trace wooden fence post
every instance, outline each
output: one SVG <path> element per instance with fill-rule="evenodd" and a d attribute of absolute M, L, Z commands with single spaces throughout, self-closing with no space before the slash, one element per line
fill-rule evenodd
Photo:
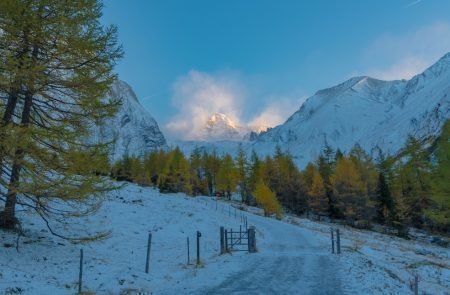
<path fill-rule="evenodd" d="M 253 253 L 256 252 L 256 241 L 255 228 L 256 227 L 252 226 L 248 229 L 248 249 L 249 253 Z"/>
<path fill-rule="evenodd" d="M 197 265 L 201 264 L 200 263 L 200 240 L 201 234 L 198 230 L 197 233 Z"/>
<path fill-rule="evenodd" d="M 332 250 L 332 254 L 336 253 L 335 252 L 334 247 L 334 229 L 332 228 L 330 229 L 331 233 L 331 238 Z"/>
<path fill-rule="evenodd" d="M 340 232 L 338 228 L 336 231 L 337 235 L 336 239 L 337 238 L 336 242 L 337 246 L 337 254 L 341 254 L 340 239 Z"/>
<path fill-rule="evenodd" d="M 148 275 L 149 271 L 149 265 L 150 255 L 151 247 L 152 233 L 149 233 L 148 240 L 147 249 L 146 264 L 145 271 Z"/>
<path fill-rule="evenodd" d="M 232 249 L 233 245 L 233 230 L 231 227 L 229 234 L 230 232 L 230 249 Z"/>
<path fill-rule="evenodd" d="M 228 232 L 225 228 L 225 249 L 227 253 L 228 251 Z"/>
<path fill-rule="evenodd" d="M 79 280 L 78 293 L 81 294 L 82 290 L 82 284 L 83 268 L 83 249 L 80 249 L 80 261 L 79 276 Z"/>
<path fill-rule="evenodd" d="M 242 227 L 240 224 L 239 229 L 239 243 L 243 242 L 242 241 Z"/>
<path fill-rule="evenodd" d="M 190 248 L 189 237 L 187 237 L 187 262 L 188 266 L 190 262 Z"/>
<path fill-rule="evenodd" d="M 225 250 L 224 248 L 225 248 L 224 236 L 225 232 L 224 234 L 224 228 L 222 225 L 220 228 L 220 254 L 224 254 Z"/>

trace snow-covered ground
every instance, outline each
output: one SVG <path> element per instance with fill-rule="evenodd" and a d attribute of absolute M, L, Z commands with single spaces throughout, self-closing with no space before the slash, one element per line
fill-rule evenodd
<path fill-rule="evenodd" d="M 450 294 L 449 250 L 418 242 L 407 241 L 372 232 L 340 227 L 342 235 L 342 255 L 332 255 L 329 235 L 330 225 L 293 217 L 287 217 L 281 221 L 252 214 L 258 210 L 251 208 L 247 211 L 235 210 L 234 204 L 212 200 L 206 197 L 188 197 L 182 194 L 163 195 L 151 188 L 143 188 L 130 184 L 110 195 L 99 212 L 87 219 L 81 220 L 74 227 L 79 228 L 113 230 L 108 239 L 84 244 L 74 244 L 52 236 L 38 217 L 26 211 L 19 211 L 25 230 L 25 237 L 20 237 L 18 253 L 15 247 L 17 235 L 0 231 L 0 294 L 75 294 L 78 288 L 79 250 L 84 249 L 83 290 L 103 294 L 216 294 L 410 294 L 409 280 L 417 273 L 419 277 L 419 294 Z M 246 216 L 250 225 L 256 226 L 258 253 L 235 252 L 219 256 L 219 226 L 236 229 L 242 224 L 242 216 Z M 148 232 L 152 232 L 152 243 L 149 275 L 144 272 Z M 200 239 L 201 255 L 201 265 L 195 266 L 195 238 L 197 229 L 203 234 Z M 187 237 L 190 237 L 191 261 L 187 265 Z"/>

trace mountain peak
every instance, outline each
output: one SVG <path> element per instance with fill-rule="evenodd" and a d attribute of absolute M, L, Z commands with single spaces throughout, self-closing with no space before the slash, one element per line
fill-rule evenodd
<path fill-rule="evenodd" d="M 231 128 L 237 128 L 237 127 L 234 121 L 233 121 L 227 116 L 225 114 L 216 112 L 209 118 L 206 124 L 208 125 L 206 126 L 228 126 Z"/>
<path fill-rule="evenodd" d="M 208 119 L 205 124 L 204 131 L 204 135 L 205 139 L 216 140 L 233 140 L 240 139 L 240 133 L 239 128 L 236 123 L 227 116 L 225 114 L 216 112 L 212 115 Z"/>
<path fill-rule="evenodd" d="M 126 96 L 128 99 L 139 104 L 140 104 L 136 94 L 129 84 L 124 81 L 118 79 L 112 84 L 111 89 L 111 96 L 116 97 L 122 97 L 122 98 Z"/>

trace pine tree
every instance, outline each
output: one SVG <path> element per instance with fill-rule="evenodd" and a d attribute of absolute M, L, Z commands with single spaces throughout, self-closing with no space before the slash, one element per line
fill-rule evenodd
<path fill-rule="evenodd" d="M 16 223 L 15 212 L 16 204 L 24 202 L 20 198 L 29 199 L 42 218 L 47 219 L 55 214 L 64 215 L 67 211 L 50 206 L 53 198 L 89 207 L 93 196 L 99 195 L 111 188 L 102 176 L 108 172 L 107 144 L 90 143 L 87 139 L 93 125 L 101 123 L 103 119 L 112 116 L 117 109 L 119 103 L 103 99 L 115 77 L 111 70 L 122 53 L 117 44 L 117 31 L 115 27 L 103 28 L 99 22 L 102 6 L 98 1 L 90 0 L 67 2 L 52 0 L 20 1 L 5 0 L 0 2 L 0 47 L 3 65 L 0 71 L 0 92 L 6 93 L 5 108 L 0 126 L 1 146 L 0 150 L 1 184 L 7 191 L 4 210 L 1 214 L 0 224 L 5 227 L 14 227 Z M 4 178 L 10 174 L 9 180 Z"/>
<path fill-rule="evenodd" d="M 377 217 L 378 221 L 382 223 L 391 223 L 394 219 L 394 201 L 391 194 L 390 190 L 385 177 L 383 173 L 379 173 L 379 178 L 376 191 L 377 199 L 376 198 Z"/>

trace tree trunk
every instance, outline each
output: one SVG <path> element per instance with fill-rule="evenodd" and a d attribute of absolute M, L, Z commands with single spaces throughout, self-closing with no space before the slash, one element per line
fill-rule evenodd
<path fill-rule="evenodd" d="M 17 104 L 19 96 L 20 86 L 13 86 L 10 90 L 7 103 L 0 127 L 3 128 L 13 121 L 12 120 Z M 23 58 L 28 54 L 30 49 L 29 46 L 29 42 L 28 37 L 30 28 L 26 27 L 23 32 L 24 36 L 24 44 L 22 49 L 18 56 L 19 63 L 18 68 L 19 73 L 23 67 Z M 4 151 L 0 144 L 0 177 L 3 173 L 3 166 L 4 156 L 3 158 Z M 37 56 L 37 49 L 35 46 L 35 50 L 33 53 L 33 57 Z M 20 84 L 20 82 L 16 79 L 13 85 Z"/>
<path fill-rule="evenodd" d="M 4 210 L 0 215 L 0 227 L 9 228 L 14 228 L 17 223 L 17 220 L 15 216 L 15 208 L 17 201 L 17 192 L 19 184 L 20 177 L 20 173 L 22 169 L 22 162 L 25 156 L 25 152 L 23 148 L 19 146 L 15 153 L 15 158 L 13 163 L 10 181 L 6 198 L 5 206 Z M 28 91 L 25 97 L 24 107 L 22 113 L 21 128 L 27 128 L 29 124 L 31 115 L 32 98 L 32 94 Z"/>
<path fill-rule="evenodd" d="M 7 103 L 4 114 L 2 119 L 0 128 L 5 128 L 8 124 L 12 122 L 12 118 L 18 101 L 18 96 L 17 91 L 13 91 L 9 94 Z M 3 147 L 0 144 L 0 177 L 3 173 L 3 167 L 4 155 L 5 151 Z M 1 136 L 0 139 L 1 141 Z"/>

